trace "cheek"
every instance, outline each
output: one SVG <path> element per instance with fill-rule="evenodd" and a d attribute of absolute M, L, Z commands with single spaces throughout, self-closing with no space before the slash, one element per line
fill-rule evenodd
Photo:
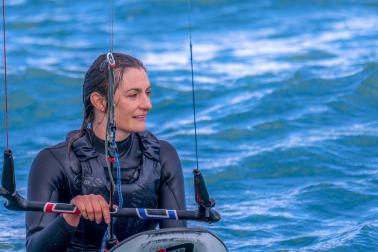
<path fill-rule="evenodd" d="M 116 115 L 121 117 L 122 118 L 127 118 L 133 115 L 133 111 L 135 110 L 135 107 L 133 103 L 132 102 L 120 101 L 119 101 L 115 108 L 115 111 Z"/>

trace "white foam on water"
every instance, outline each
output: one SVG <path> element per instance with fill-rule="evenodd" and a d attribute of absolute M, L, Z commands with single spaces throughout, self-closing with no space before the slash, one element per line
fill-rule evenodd
<path fill-rule="evenodd" d="M 240 162 L 240 157 L 236 155 L 228 157 L 214 159 L 214 158 L 209 159 L 207 158 L 201 158 L 201 162 L 203 165 L 203 170 L 210 170 L 217 169 L 218 171 L 222 171 L 222 170 L 218 168 L 222 168 L 236 164 L 239 160 Z"/>
<path fill-rule="evenodd" d="M 275 217 L 280 217 L 290 219 L 294 219 L 298 217 L 287 211 L 282 210 L 285 208 L 290 209 L 290 206 L 294 204 L 295 197 L 294 193 L 288 192 L 287 194 L 277 195 L 272 194 L 268 196 L 270 197 L 261 198 L 261 196 L 255 195 L 247 201 L 244 201 L 237 204 L 228 204 L 219 206 L 219 208 L 222 212 L 222 215 L 227 216 L 234 219 L 235 218 L 239 219 L 244 218 L 248 216 L 257 215 L 265 216 L 267 218 Z M 280 211 L 275 210 L 278 208 L 281 209 Z"/>
<path fill-rule="evenodd" d="M 143 56 L 144 60 L 152 70 L 169 71 L 188 68 L 189 60 L 188 62 L 187 52 L 183 51 L 163 51 L 165 52 L 157 53 L 148 53 Z"/>
<path fill-rule="evenodd" d="M 314 245 L 311 245 L 306 248 L 307 251 L 330 250 L 334 249 L 341 246 L 350 244 L 355 237 L 360 234 L 361 228 L 364 226 L 353 221 L 350 221 L 346 223 L 337 223 L 340 222 L 336 220 L 332 220 L 330 227 L 333 228 L 323 229 L 311 232 L 307 232 L 303 235 L 309 236 L 313 236 L 321 238 L 322 242 L 315 243 Z"/>
<path fill-rule="evenodd" d="M 218 46 L 226 50 L 232 50 L 234 59 L 244 59 L 244 62 L 214 63 L 210 63 L 211 71 L 217 73 L 221 73 L 230 72 L 230 76 L 236 78 L 242 76 L 269 73 L 273 73 L 294 72 L 301 67 L 314 65 L 327 67 L 342 66 L 346 69 L 339 73 L 343 75 L 350 71 L 351 62 L 358 62 L 362 55 L 366 54 L 366 50 L 360 47 L 352 48 L 348 48 L 348 53 L 345 53 L 345 49 L 341 42 L 346 41 L 351 42 L 353 38 L 362 34 L 371 34 L 373 27 L 377 27 L 378 19 L 375 17 L 368 17 L 368 25 L 361 30 L 364 25 L 365 18 L 355 18 L 344 20 L 335 24 L 331 29 L 311 35 L 307 34 L 293 38 L 280 38 L 268 39 L 263 36 L 256 36 L 256 32 L 229 32 L 226 39 L 217 41 Z M 336 58 L 331 57 L 322 60 L 314 59 L 300 63 L 278 60 L 277 57 L 291 55 L 302 54 L 312 50 L 321 50 L 337 56 Z M 326 74 L 330 71 L 322 71 Z M 273 34 L 279 32 L 276 30 Z M 247 68 L 242 66 L 249 66 Z"/>
<path fill-rule="evenodd" d="M 60 59 L 56 57 L 47 55 L 45 55 L 45 56 L 37 58 L 38 57 L 28 58 L 26 59 L 26 63 L 28 63 L 30 65 L 36 65 L 41 67 L 42 69 L 42 66 L 49 66 L 58 64 L 60 61 Z"/>
<path fill-rule="evenodd" d="M 32 23 L 40 23 L 45 22 L 51 20 L 52 15 L 49 13 L 43 12 L 39 12 L 41 13 L 34 13 L 34 15 L 31 15 L 27 16 L 27 22 Z"/>
<path fill-rule="evenodd" d="M 296 119 L 303 118 L 301 117 L 306 116 L 312 114 L 318 114 L 323 113 L 329 110 L 329 108 L 323 105 L 311 105 L 313 106 L 309 106 L 295 114 L 295 117 L 289 117 L 291 120 Z"/>
<path fill-rule="evenodd" d="M 228 116 L 228 115 L 224 109 L 228 109 L 233 106 L 245 102 L 255 101 L 256 102 L 269 95 L 274 92 L 274 89 L 268 88 L 270 89 L 261 90 L 252 92 L 248 91 L 244 93 L 240 94 L 238 94 L 234 97 L 227 99 L 221 104 L 217 104 L 210 107 L 206 109 L 199 111 L 198 114 L 200 116 L 205 116 L 210 119 L 215 119 L 215 118 L 213 113 L 218 112 L 223 112 L 217 114 L 221 114 L 221 118 L 222 117 Z M 238 113 L 240 113 L 240 110 L 238 110 Z M 248 110 L 251 108 L 247 108 Z"/>
<path fill-rule="evenodd" d="M 90 47 L 92 45 L 89 41 L 89 40 L 78 39 L 76 38 L 77 39 L 65 41 L 59 44 L 59 46 L 61 46 L 65 48 L 72 49 L 80 49 Z M 73 56 L 72 55 L 72 51 L 70 54 L 71 57 L 75 57 Z"/>
<path fill-rule="evenodd" d="M 353 33 L 349 31 L 343 30 L 332 30 L 319 34 L 321 35 L 316 36 L 315 41 L 312 42 L 314 43 L 309 43 L 309 45 L 314 45 L 317 43 L 323 43 L 327 44 L 331 42 L 339 42 L 343 40 L 347 40 L 348 39 L 353 38 Z"/>
<path fill-rule="evenodd" d="M 220 110 L 225 107 L 224 103 L 223 105 L 221 104 L 217 104 L 215 105 L 214 105 L 206 109 L 201 111 L 201 112 L 198 113 L 201 115 L 205 115 L 209 116 L 209 114 L 213 113 L 211 112 L 216 112 Z"/>
<path fill-rule="evenodd" d="M 264 238 L 260 237 L 256 237 L 255 239 L 248 239 L 248 241 L 241 241 L 236 245 L 243 246 L 270 246 L 275 243 L 286 242 L 292 240 L 301 239 L 305 237 L 315 237 L 322 240 L 322 242 L 307 246 L 305 248 L 301 248 L 301 251 L 314 251 L 326 249 L 327 250 L 344 245 L 348 245 L 360 232 L 361 228 L 366 225 L 363 223 L 356 223 L 356 221 L 340 221 L 332 219 L 327 226 L 327 221 L 323 222 L 323 226 L 314 231 L 305 231 L 298 235 L 281 235 L 274 230 L 283 225 L 282 222 L 276 224 L 248 225 L 227 225 L 227 228 L 236 231 L 243 231 L 271 233 L 271 237 Z M 263 208 L 261 212 L 256 212 L 256 210 L 245 204 L 241 206 L 242 211 L 239 213 L 239 204 L 237 207 L 233 204 L 222 205 L 220 209 L 224 217 L 232 218 L 236 216 L 234 215 L 243 217 L 255 215 L 261 215 L 266 218 L 273 217 L 281 217 L 288 218 L 292 220 L 296 219 L 295 223 L 300 225 L 300 218 L 296 215 L 281 213 L 274 215 L 264 209 L 269 208 L 269 204 L 276 204 L 275 200 L 264 202 L 264 199 L 261 203 L 267 204 L 268 206 L 263 205 Z M 255 204 L 259 201 L 251 201 L 251 204 Z M 279 203 L 276 207 L 280 207 Z M 245 205 L 248 208 L 244 209 Z M 304 220 L 308 220 L 306 217 Z"/>
<path fill-rule="evenodd" d="M 257 101 L 270 94 L 275 90 L 271 89 L 266 89 L 261 91 L 249 92 L 243 93 L 236 96 L 221 104 L 217 104 L 210 107 L 201 111 L 197 112 L 197 117 L 196 119 L 197 123 L 204 122 L 210 122 L 215 119 L 219 117 L 223 117 L 229 115 L 233 110 L 228 113 L 224 110 L 228 108 L 228 110 L 234 106 L 244 102 L 248 102 L 252 100 Z M 169 121 L 166 123 L 160 126 L 163 130 L 167 130 L 176 129 L 168 135 L 171 137 L 183 134 L 188 135 L 192 134 L 194 129 L 191 129 L 193 123 L 193 119 L 191 114 L 190 116 L 183 119 Z M 198 129 L 197 133 L 202 134 L 213 134 L 219 132 L 213 127 L 209 126 L 206 128 L 202 127 Z M 191 127 L 188 129 L 186 128 L 182 130 L 176 130 L 178 126 L 181 127 Z M 215 113 L 218 115 L 216 117 Z"/>
<path fill-rule="evenodd" d="M 271 61 L 265 60 L 258 60 L 253 64 L 252 65 L 253 69 L 250 69 L 252 75 L 256 75 L 273 73 L 277 73 L 287 71 L 291 72 L 297 69 L 298 69 L 298 67 L 288 62 Z"/>
<path fill-rule="evenodd" d="M 206 62 L 206 70 L 209 74 L 225 75 L 229 78 L 235 79 L 246 76 L 270 73 L 293 73 L 298 69 L 305 66 L 310 66 L 314 64 L 326 67 L 343 66 L 346 68 L 344 72 L 350 70 L 350 63 L 359 58 L 367 50 L 361 49 L 349 49 L 347 54 L 340 44 L 343 41 L 353 39 L 356 34 L 354 30 L 343 29 L 340 23 L 330 30 L 310 35 L 306 34 L 292 38 L 268 39 L 263 36 L 256 36 L 255 32 L 228 32 L 223 39 L 218 39 L 212 43 L 205 41 L 196 42 L 194 49 L 194 63 L 195 72 L 201 71 L 205 67 L 200 64 Z M 186 47 L 181 47 L 158 53 L 149 53 L 144 58 L 152 67 L 152 69 L 170 71 L 181 69 L 188 69 L 189 63 L 189 53 Z M 302 54 L 311 50 L 321 50 L 337 56 L 336 58 L 322 59 L 315 59 L 300 63 L 281 60 L 277 60 L 277 57 L 298 54 Z M 215 62 L 212 60 L 225 51 L 231 51 L 234 57 L 230 60 L 226 62 L 219 61 Z M 355 20 L 350 23 L 356 27 L 360 24 L 360 20 Z M 215 84 L 219 82 L 216 78 L 211 78 L 209 83 Z M 373 17 L 368 21 L 373 25 L 376 21 Z M 367 33 L 372 31 L 366 28 Z M 326 74 L 330 71 L 322 71 Z"/>
<path fill-rule="evenodd" d="M 264 65 L 258 64 L 256 68 L 255 65 L 242 63 L 222 62 L 214 62 L 216 63 L 211 63 L 210 67 L 208 69 L 213 73 L 218 74 L 222 74 L 227 75 L 228 78 L 238 79 L 238 78 L 246 76 L 251 76 L 257 74 L 262 74 L 264 73 L 260 70 L 263 69 L 266 71 L 275 65 L 275 70 L 280 69 L 279 64 L 277 63 L 272 62 L 269 67 L 267 64 L 262 64 Z"/>
<path fill-rule="evenodd" d="M 261 146 L 249 144 L 245 145 L 239 145 L 237 149 L 241 150 L 237 155 L 233 152 L 220 159 L 215 160 L 211 158 L 204 158 L 200 160 L 205 164 L 206 169 L 223 168 L 228 166 L 235 165 L 241 160 L 250 156 L 258 155 L 267 152 L 272 152 L 278 150 L 284 150 L 294 148 L 304 147 L 313 145 L 323 141 L 336 140 L 341 137 L 354 135 L 367 134 L 374 134 L 378 132 L 372 125 L 354 124 L 349 126 L 336 128 L 311 130 L 301 132 L 292 134 L 285 138 L 272 143 Z M 268 89 L 263 92 L 259 92 L 248 94 L 243 94 L 236 97 L 223 105 L 216 105 L 205 111 L 204 115 L 199 116 L 200 120 L 198 121 L 211 121 L 215 117 L 210 115 L 212 112 L 220 110 L 231 105 L 237 104 L 237 102 L 243 102 L 253 97 L 261 98 L 263 96 L 272 92 L 272 90 Z M 327 108 L 323 106 L 310 106 L 290 117 L 290 120 L 314 113 L 321 113 L 327 110 Z M 176 129 L 178 125 L 179 127 L 191 126 L 193 123 L 192 117 L 187 119 L 181 120 L 169 123 L 164 125 L 163 128 L 167 130 L 172 129 Z M 173 138 L 179 135 L 194 135 L 194 129 L 183 129 L 181 130 L 175 130 L 171 133 L 165 135 L 165 137 Z M 204 128 L 199 128 L 197 133 L 200 135 L 204 135 L 213 134 L 219 132 L 213 127 L 208 127 Z"/>
<path fill-rule="evenodd" d="M 248 92 L 237 96 L 233 98 L 228 102 L 226 103 L 229 105 L 233 105 L 237 104 L 253 99 L 257 101 L 270 94 L 275 90 L 271 89 L 267 89 L 265 90 L 252 92 Z"/>
<path fill-rule="evenodd" d="M 172 138 L 182 135 L 180 136 L 194 135 L 194 128 L 192 129 L 175 130 L 174 132 L 163 134 L 165 138 Z M 207 135 L 212 134 L 216 132 L 217 131 L 210 127 L 200 127 L 202 128 L 197 128 L 197 135 Z"/>
<path fill-rule="evenodd" d="M 224 46 L 225 45 L 221 45 L 213 43 L 197 43 L 193 45 L 193 60 L 196 61 L 209 61 L 213 59 Z"/>
<path fill-rule="evenodd" d="M 200 76 L 196 75 L 194 78 L 195 83 L 212 84 L 219 84 L 220 81 L 215 77 L 205 76 Z"/>
<path fill-rule="evenodd" d="M 376 32 L 378 25 L 378 19 L 376 15 L 374 16 L 364 16 L 366 15 L 360 17 L 354 16 L 348 18 L 348 19 L 341 21 L 343 22 L 338 22 L 332 25 L 335 30 L 339 30 L 346 31 L 344 30 L 352 31 L 357 34 L 369 34 L 373 31 L 375 30 Z"/>
<path fill-rule="evenodd" d="M 342 137 L 360 135 L 365 135 L 378 134 L 378 128 L 372 128 L 367 125 L 361 124 L 353 124 L 347 126 L 336 128 L 321 129 L 304 131 L 299 133 L 292 134 L 281 142 L 276 143 L 278 144 L 273 145 L 272 149 L 283 149 L 300 147 L 309 146 L 317 142 L 319 142 L 338 139 Z"/>
<path fill-rule="evenodd" d="M 40 38 L 33 36 L 20 36 L 19 38 L 18 36 L 16 43 L 27 45 L 51 45 L 58 44 L 59 42 L 58 40 L 51 37 L 44 38 Z"/>
<path fill-rule="evenodd" d="M 17 213 L 21 218 L 17 220 L 16 218 L 16 220 L 12 218 L 12 222 L 9 222 L 9 218 L 11 214 L 13 216 L 15 215 L 10 212 L 12 211 L 5 209 L 2 205 L 2 207 L 6 212 L 0 214 L 0 231 L 1 229 L 0 236 L 0 242 L 6 244 L 8 243 L 10 239 L 13 240 L 24 240 L 25 236 L 24 219 L 19 212 Z"/>
<path fill-rule="evenodd" d="M 345 58 L 335 58 L 333 59 L 321 60 L 317 61 L 318 64 L 323 66 L 326 67 L 335 67 L 342 68 L 344 66 L 349 66 L 349 64 L 346 60 Z M 347 74 L 350 75 L 350 72 Z M 324 78 L 323 74 L 322 77 Z"/>
<path fill-rule="evenodd" d="M 195 73 L 199 72 L 204 72 L 204 68 L 210 74 L 223 74 L 234 79 L 248 75 L 262 74 L 272 72 L 279 72 L 292 69 L 294 64 L 287 62 L 280 62 L 272 58 L 270 59 L 266 57 L 268 55 L 274 56 L 280 54 L 291 53 L 301 50 L 295 47 L 299 44 L 295 41 L 285 40 L 278 41 L 271 40 L 251 41 L 249 37 L 250 33 L 237 33 L 237 36 L 231 32 L 226 36 L 228 39 L 213 41 L 204 41 L 196 42 L 193 48 L 194 66 Z M 159 53 L 155 52 L 146 54 L 142 57 L 147 65 L 151 66 L 151 70 L 158 70 L 171 71 L 179 69 L 185 69 L 189 70 L 189 64 L 190 56 L 187 47 L 182 47 L 178 48 L 171 44 L 174 48 Z M 233 52 L 235 58 L 226 62 L 214 61 L 213 59 L 220 55 L 224 50 Z M 220 79 L 211 78 L 209 83 L 218 83 Z M 247 62 L 239 62 L 239 58 L 247 58 Z M 200 78 L 196 74 L 195 79 Z M 255 56 L 263 56 L 265 57 L 253 57 Z"/>
<path fill-rule="evenodd" d="M 251 144 L 241 144 L 237 146 L 237 149 L 232 151 L 229 156 L 225 155 L 223 156 L 225 157 L 216 161 L 213 160 L 208 162 L 206 167 L 210 169 L 213 168 L 220 168 L 238 164 L 242 160 L 251 156 L 259 155 L 268 152 L 298 148 L 311 146 L 326 141 L 331 141 L 350 136 L 371 135 L 378 135 L 378 128 L 372 124 L 353 124 L 337 128 L 326 128 L 313 130 L 309 130 L 291 134 L 288 137 L 271 142 L 266 142 L 264 146 Z M 233 155 L 236 150 L 240 150 L 237 155 Z"/>
<path fill-rule="evenodd" d="M 261 56 L 273 56 L 296 53 L 303 50 L 305 47 L 303 43 L 298 43 L 298 39 L 258 39 L 254 38 L 252 34 L 246 34 L 243 36 L 239 37 L 238 42 L 234 44 L 233 50 L 234 52 L 234 56 L 239 57 L 252 57 L 256 59 Z"/>
<path fill-rule="evenodd" d="M 164 124 L 165 125 L 160 125 L 160 127 L 166 130 L 177 129 L 178 126 L 182 127 L 187 126 L 192 126 L 193 124 L 193 116 L 191 116 L 183 119 L 175 120 L 170 121 Z M 208 121 L 212 120 L 212 117 L 205 115 L 199 114 L 196 118 L 196 122 L 199 123 L 199 122 Z M 187 130 L 186 128 L 185 130 Z"/>

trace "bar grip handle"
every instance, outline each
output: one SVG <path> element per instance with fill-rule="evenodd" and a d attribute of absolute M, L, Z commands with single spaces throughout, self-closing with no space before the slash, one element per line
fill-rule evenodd
<path fill-rule="evenodd" d="M 14 194 L 16 190 L 15 176 L 14 171 L 14 163 L 12 151 L 10 149 L 6 149 L 4 152 L 4 157 L 3 168 L 1 186 L 10 194 Z"/>

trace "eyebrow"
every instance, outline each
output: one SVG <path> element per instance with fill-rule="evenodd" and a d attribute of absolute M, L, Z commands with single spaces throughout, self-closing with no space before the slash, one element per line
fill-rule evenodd
<path fill-rule="evenodd" d="M 140 88 L 132 88 L 124 91 L 126 92 L 135 91 L 140 92 L 144 90 Z M 146 90 L 151 89 L 150 85 L 147 89 L 146 87 Z"/>

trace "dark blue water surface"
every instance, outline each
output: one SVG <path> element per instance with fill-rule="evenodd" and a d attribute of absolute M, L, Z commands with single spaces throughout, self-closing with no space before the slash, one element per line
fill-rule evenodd
<path fill-rule="evenodd" d="M 209 188 L 223 217 L 221 222 L 210 225 L 192 222 L 191 226 L 207 227 L 223 239 L 231 251 L 377 251 L 378 242 L 378 2 L 374 0 L 342 0 L 332 1 L 310 0 L 263 0 L 259 1 L 233 0 L 192 0 L 192 29 L 197 111 L 199 164 L 206 176 Z M 10 132 L 10 145 L 14 152 L 19 191 L 25 196 L 28 173 L 33 158 L 42 148 L 64 140 L 67 131 L 80 127 L 82 113 L 81 88 L 84 72 L 97 55 L 109 51 L 110 1 L 69 1 L 13 0 L 6 2 Z M 153 109 L 147 127 L 158 136 L 171 142 L 176 148 L 182 160 L 186 179 L 187 203 L 194 208 L 194 202 L 191 172 L 195 165 L 195 154 L 189 54 L 188 2 L 179 0 L 119 0 L 114 0 L 115 7 L 114 26 L 114 50 L 129 53 L 143 60 L 148 69 L 153 89 Z M 0 251 L 24 251 L 24 214 L 11 212 L 0 206 Z M 5 114 L 4 91 L 1 87 L 0 124 L 0 148 L 5 149 Z"/>

